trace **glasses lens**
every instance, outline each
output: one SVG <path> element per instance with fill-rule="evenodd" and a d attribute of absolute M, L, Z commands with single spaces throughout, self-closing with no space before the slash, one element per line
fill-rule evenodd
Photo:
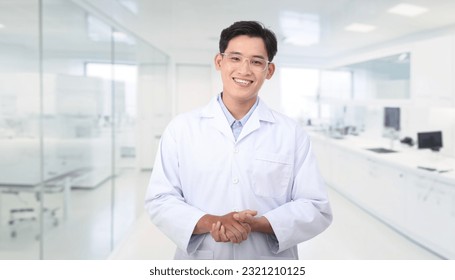
<path fill-rule="evenodd" d="M 260 71 L 264 71 L 267 67 L 269 62 L 265 60 L 265 59 L 253 57 L 254 58 L 247 58 L 239 54 L 227 53 L 229 54 L 223 53 L 222 55 L 226 58 L 229 63 L 233 65 L 238 66 L 246 60 L 248 60 L 251 68 Z"/>
<path fill-rule="evenodd" d="M 264 71 L 266 69 L 267 65 L 267 61 L 263 60 L 265 59 L 256 58 L 252 58 L 250 61 L 251 66 L 257 68 L 259 70 Z"/>

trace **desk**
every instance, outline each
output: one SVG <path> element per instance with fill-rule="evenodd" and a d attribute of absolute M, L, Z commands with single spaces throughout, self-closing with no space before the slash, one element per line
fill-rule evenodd
<path fill-rule="evenodd" d="M 89 188 L 94 188 L 101 182 L 111 176 L 111 155 L 110 146 L 106 144 L 106 140 L 102 138 L 90 139 L 81 138 L 73 139 L 58 139 L 48 138 L 44 139 L 44 149 L 41 151 L 39 139 L 35 138 L 16 138 L 14 139 L 0 139 L 0 184 L 7 185 L 35 186 L 41 183 L 41 180 L 47 181 L 57 177 L 62 174 L 89 167 L 97 171 L 92 173 L 86 181 L 80 181 L 78 187 Z M 44 178 L 41 178 L 42 171 Z"/>
<path fill-rule="evenodd" d="M 63 192 L 63 219 L 66 220 L 69 214 L 70 198 L 70 194 L 71 186 L 75 180 L 82 177 L 92 169 L 88 168 L 80 168 L 78 169 L 72 170 L 52 176 L 47 176 L 44 181 L 37 180 L 36 175 L 32 175 L 24 176 L 21 178 L 15 178 L 9 182 L 0 182 L 0 196 L 4 193 L 20 193 L 25 192 L 34 193 L 38 202 L 42 199 L 41 195 L 44 193 L 50 193 Z M 0 219 L 2 216 L 0 211 L 0 213 Z"/>

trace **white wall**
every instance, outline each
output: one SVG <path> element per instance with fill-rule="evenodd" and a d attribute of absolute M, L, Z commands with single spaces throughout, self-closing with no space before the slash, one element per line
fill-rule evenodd
<path fill-rule="evenodd" d="M 270 80 L 265 81 L 259 94 L 260 98 L 267 104 L 267 106 L 274 110 L 281 112 L 282 110 L 281 102 L 280 79 L 280 72 L 278 68 L 278 66 L 274 74 Z"/>
<path fill-rule="evenodd" d="M 411 52 L 411 105 L 408 110 L 416 117 L 409 120 L 410 130 L 415 133 L 421 131 L 443 130 L 443 142 L 444 148 L 440 150 L 442 154 L 455 157 L 455 89 L 454 85 L 455 69 L 455 33 L 450 33 L 445 35 L 416 42 L 412 45 Z"/>
<path fill-rule="evenodd" d="M 176 91 L 176 98 L 175 102 L 177 114 L 190 111 L 199 107 L 206 105 L 214 94 L 212 90 L 212 81 L 211 77 L 212 73 L 211 65 L 181 64 L 177 64 L 175 69 L 176 77 L 176 85 L 175 83 Z"/>
<path fill-rule="evenodd" d="M 139 169 L 151 169 L 153 166 L 161 135 L 172 116 L 171 107 L 172 109 L 172 97 L 169 93 L 169 82 L 166 64 L 139 64 L 138 90 L 137 95 L 138 113 L 136 131 L 137 163 Z"/>

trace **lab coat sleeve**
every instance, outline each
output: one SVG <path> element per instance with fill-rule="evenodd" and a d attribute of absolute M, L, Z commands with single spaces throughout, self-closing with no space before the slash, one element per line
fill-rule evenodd
<path fill-rule="evenodd" d="M 331 224 L 332 218 L 331 208 L 329 203 L 324 181 L 320 175 L 315 157 L 311 149 L 311 145 L 309 137 L 300 135 L 297 140 L 300 138 L 302 144 L 296 147 L 293 184 L 290 201 L 264 214 L 270 223 L 274 231 L 275 235 L 268 238 L 269 242 L 274 253 L 279 253 L 300 243 L 310 239 L 321 233 Z"/>
<path fill-rule="evenodd" d="M 153 223 L 167 236 L 176 244 L 179 249 L 190 254 L 194 252 L 203 240 L 204 235 L 193 235 L 192 233 L 196 224 L 205 213 L 202 211 L 186 203 L 180 183 L 178 167 L 178 155 L 176 142 L 172 132 L 172 128 L 168 127 L 162 136 L 146 194 L 145 207 L 150 216 Z"/>

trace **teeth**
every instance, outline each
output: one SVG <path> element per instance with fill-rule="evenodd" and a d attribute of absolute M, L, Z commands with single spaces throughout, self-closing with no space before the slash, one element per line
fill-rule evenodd
<path fill-rule="evenodd" d="M 235 79 L 233 80 L 239 83 L 245 84 L 246 85 L 252 83 L 250 81 L 246 80 L 239 79 Z"/>

